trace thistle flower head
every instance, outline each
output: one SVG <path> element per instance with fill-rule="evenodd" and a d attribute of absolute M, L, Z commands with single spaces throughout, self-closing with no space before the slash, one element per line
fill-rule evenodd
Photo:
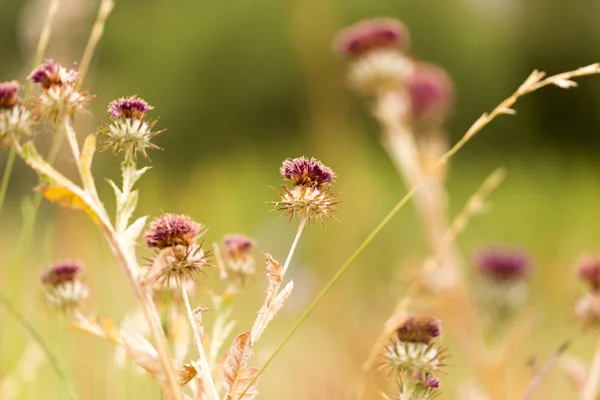
<path fill-rule="evenodd" d="M 429 317 L 411 315 L 406 317 L 402 323 L 396 329 L 397 338 L 402 342 L 410 342 L 428 344 L 435 338 L 441 335 L 441 326 L 439 320 Z"/>
<path fill-rule="evenodd" d="M 223 241 L 225 252 L 225 261 L 229 270 L 237 274 L 243 280 L 247 277 L 253 275 L 255 271 L 255 260 L 250 251 L 254 245 L 254 241 L 250 238 L 241 234 L 232 234 L 225 237 Z"/>
<path fill-rule="evenodd" d="M 162 149 L 150 141 L 151 139 L 163 131 L 151 131 L 157 122 L 157 119 L 147 122 L 145 119 L 146 113 L 154 108 L 147 103 L 147 102 L 136 96 L 127 97 L 112 101 L 109 105 L 108 112 L 112 121 L 100 127 L 100 134 L 105 137 L 102 150 L 111 148 L 115 155 L 124 150 L 126 159 L 135 159 L 138 152 L 143 154 L 146 158 L 148 157 L 146 149 Z"/>
<path fill-rule="evenodd" d="M 592 291 L 596 292 L 600 292 L 600 256 L 588 256 L 583 258 L 579 261 L 578 268 L 577 272 L 580 279 L 589 284 Z"/>
<path fill-rule="evenodd" d="M 168 213 L 160 216 L 151 223 L 150 228 L 145 234 L 145 245 L 151 248 L 163 249 L 169 247 L 180 245 L 187 246 L 193 243 L 205 230 L 204 226 L 194 221 L 190 217 L 183 215 L 177 215 Z"/>
<path fill-rule="evenodd" d="M 81 263 L 77 261 L 62 261 L 54 264 L 49 268 L 43 272 L 40 279 L 42 283 L 52 286 L 56 286 L 68 282 L 75 281 L 80 275 L 82 268 Z"/>
<path fill-rule="evenodd" d="M 7 145 L 14 139 L 18 141 L 23 138 L 31 137 L 33 133 L 31 129 L 32 121 L 31 112 L 23 106 L 19 104 L 18 94 L 20 87 L 19 83 L 15 81 L 0 82 L 0 144 Z"/>
<path fill-rule="evenodd" d="M 76 307 L 89 296 L 89 291 L 86 285 L 78 279 L 82 268 L 80 263 L 75 261 L 61 261 L 54 264 L 42 273 L 40 279 L 46 290 L 46 298 L 49 303 L 63 310 Z"/>
<path fill-rule="evenodd" d="M 248 254 L 254 243 L 252 239 L 244 235 L 240 234 L 232 234 L 225 237 L 223 241 L 227 252 L 228 256 L 232 258 L 240 258 L 244 257 Z"/>
<path fill-rule="evenodd" d="M 335 41 L 338 52 L 344 56 L 353 58 L 358 57 L 373 50 L 385 48 L 395 48 L 403 50 L 407 49 L 409 42 L 408 32 L 404 25 L 398 20 L 390 18 L 376 18 L 367 20 L 361 21 L 347 28 L 340 33 Z"/>
<path fill-rule="evenodd" d="M 77 71 L 73 69 L 68 70 L 59 64 L 54 62 L 53 60 L 47 60 L 32 71 L 28 78 L 31 81 L 40 85 L 44 89 L 49 89 L 54 86 L 71 86 L 75 85 L 80 76 Z"/>
<path fill-rule="evenodd" d="M 412 118 L 419 123 L 436 122 L 443 121 L 447 116 L 452 104 L 453 96 L 453 85 L 447 73 L 441 68 L 431 65 L 420 63 L 415 66 L 413 74 L 407 81 L 406 88 L 410 99 Z"/>
<path fill-rule="evenodd" d="M 280 169 L 281 175 L 285 178 L 291 181 L 294 186 L 299 185 L 309 187 L 315 187 L 320 188 L 329 183 L 335 182 L 335 173 L 328 167 L 323 164 L 315 158 L 308 159 L 303 157 L 292 159 L 286 159 L 283 163 Z"/>
<path fill-rule="evenodd" d="M 108 108 L 108 112 L 114 120 L 122 118 L 129 119 L 143 119 L 146 113 L 154 108 L 142 99 L 136 96 L 132 96 L 127 98 L 121 98 L 110 103 Z"/>
<path fill-rule="evenodd" d="M 40 95 L 36 97 L 36 101 L 38 110 L 41 114 L 55 119 L 59 116 L 64 115 L 72 115 L 76 112 L 82 110 L 84 104 L 92 98 L 85 93 L 77 91 L 77 85 L 79 81 L 79 73 L 73 68 L 69 70 L 52 60 L 47 60 L 31 72 L 28 79 L 39 85 L 42 91 Z"/>
<path fill-rule="evenodd" d="M 509 283 L 522 280 L 529 274 L 531 267 L 531 263 L 529 257 L 524 251 L 495 248 L 489 248 L 481 251 L 476 257 L 476 265 L 482 275 L 486 278 L 497 283 Z"/>
<path fill-rule="evenodd" d="M 18 94 L 20 87 L 19 83 L 16 81 L 11 81 L 7 82 L 0 82 L 0 109 L 11 109 L 17 105 L 18 101 Z"/>
<path fill-rule="evenodd" d="M 162 248 L 154 258 L 147 280 L 156 285 L 169 286 L 174 281 L 176 285 L 181 285 L 188 281 L 195 281 L 202 272 L 207 263 L 207 257 L 203 250 L 201 245 L 194 243 L 186 245 L 179 244 L 174 246 Z"/>

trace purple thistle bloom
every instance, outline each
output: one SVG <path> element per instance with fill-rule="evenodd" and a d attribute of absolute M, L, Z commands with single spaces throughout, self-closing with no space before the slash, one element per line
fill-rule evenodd
<path fill-rule="evenodd" d="M 531 262 L 529 257 L 524 251 L 507 249 L 493 248 L 480 251 L 476 258 L 475 263 L 481 274 L 490 280 L 502 283 L 517 281 L 523 279 L 528 275 L 531 268 Z"/>
<path fill-rule="evenodd" d="M 589 284 L 593 291 L 600 291 L 600 256 L 587 256 L 579 261 L 577 273 L 582 280 Z"/>
<path fill-rule="evenodd" d="M 329 168 L 314 158 L 309 159 L 302 157 L 293 159 L 288 159 L 284 161 L 280 170 L 281 175 L 285 178 L 291 180 L 294 186 L 298 186 L 315 187 L 319 188 L 328 183 L 335 182 L 335 173 Z"/>
<path fill-rule="evenodd" d="M 241 234 L 232 234 L 224 238 L 225 247 L 230 257 L 234 258 L 245 255 L 251 249 L 254 244 L 253 240 L 246 236 Z"/>
<path fill-rule="evenodd" d="M 397 337 L 402 342 L 414 342 L 428 344 L 432 341 L 431 340 L 441 335 L 441 325 L 439 320 L 429 317 L 410 315 L 404 321 L 396 330 Z"/>
<path fill-rule="evenodd" d="M 431 376 L 427 376 L 426 380 L 425 378 L 424 386 L 427 388 L 439 388 L 440 386 L 440 381 L 437 379 Z"/>
<path fill-rule="evenodd" d="M 347 57 L 358 57 L 370 51 L 385 48 L 396 48 L 407 49 L 409 41 L 407 30 L 400 21 L 390 18 L 377 18 L 359 22 L 343 30 L 338 36 L 336 40 L 336 46 L 339 53 Z"/>
<path fill-rule="evenodd" d="M 204 226 L 194 221 L 190 217 L 183 215 L 167 214 L 163 214 L 151 223 L 150 230 L 145 233 L 145 243 L 147 247 L 161 249 L 178 245 L 182 245 L 187 246 L 193 243 L 204 229 Z"/>
<path fill-rule="evenodd" d="M 59 261 L 50 266 L 50 267 L 41 274 L 41 283 L 55 287 L 63 283 L 68 282 L 75 281 L 80 273 L 82 268 L 81 262 L 76 261 Z"/>
<path fill-rule="evenodd" d="M 52 86 L 72 85 L 78 80 L 79 76 L 78 72 L 73 69 L 67 71 L 64 67 L 52 60 L 47 60 L 31 72 L 28 78 L 29 80 L 40 85 L 44 89 L 48 89 Z"/>
<path fill-rule="evenodd" d="M 142 99 L 136 96 L 132 96 L 127 98 L 122 98 L 112 101 L 109 105 L 108 112 L 114 120 L 115 119 L 124 118 L 129 119 L 133 118 L 142 120 L 146 113 L 154 108 Z"/>
<path fill-rule="evenodd" d="M 442 69 L 433 65 L 423 64 L 417 64 L 413 75 L 407 83 L 407 91 L 409 96 L 413 118 L 419 121 L 424 121 L 431 120 L 438 121 L 446 117 L 452 104 L 453 98 L 453 85 L 446 72 Z"/>
<path fill-rule="evenodd" d="M 0 82 L 0 109 L 9 109 L 15 107 L 18 101 L 18 94 L 20 86 L 17 81 L 10 81 L 8 82 Z"/>

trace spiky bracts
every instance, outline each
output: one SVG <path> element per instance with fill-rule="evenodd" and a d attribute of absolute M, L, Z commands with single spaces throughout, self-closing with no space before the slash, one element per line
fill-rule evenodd
<path fill-rule="evenodd" d="M 338 203 L 334 201 L 335 196 L 330 189 L 330 184 L 335 181 L 335 173 L 329 168 L 314 158 L 308 159 L 304 157 L 285 160 L 280 169 L 281 175 L 292 182 L 293 187 L 283 186 L 283 192 L 273 189 L 281 196 L 281 201 L 273 202 L 278 210 L 283 211 L 283 215 L 291 219 L 297 215 L 308 223 L 318 221 L 323 224 L 323 217 L 330 217 L 334 210 L 333 206 Z"/>
<path fill-rule="evenodd" d="M 138 152 L 147 158 L 147 149 L 160 149 L 160 147 L 151 142 L 151 139 L 164 131 L 152 131 L 158 120 L 146 121 L 146 113 L 154 108 L 137 96 L 126 97 L 113 101 L 109 104 L 108 111 L 111 121 L 101 127 L 100 132 L 105 138 L 102 150 L 110 148 L 116 156 L 122 150 L 125 154 L 125 159 L 136 159 Z"/>
<path fill-rule="evenodd" d="M 69 311 L 79 306 L 89 295 L 89 289 L 80 279 L 82 267 L 81 263 L 77 261 L 60 261 L 53 264 L 41 273 L 40 280 L 46 290 L 46 299 L 52 305 L 63 311 Z"/>
<path fill-rule="evenodd" d="M 205 227 L 185 215 L 163 214 L 152 222 L 149 229 L 145 234 L 145 245 L 158 251 L 152 261 L 152 265 L 147 278 L 153 283 L 168 285 L 173 279 L 178 285 L 187 280 L 196 280 L 207 263 L 207 257 L 201 245 L 196 243 L 197 239 L 205 232 Z"/>
<path fill-rule="evenodd" d="M 383 350 L 383 367 L 390 369 L 390 373 L 396 377 L 399 383 L 399 389 L 395 399 L 431 399 L 438 394 L 439 382 L 436 376 L 446 357 L 444 348 L 436 345 L 433 340 L 441 335 L 440 321 L 430 317 L 413 315 L 402 315 L 402 321 L 396 329 L 395 336 Z"/>

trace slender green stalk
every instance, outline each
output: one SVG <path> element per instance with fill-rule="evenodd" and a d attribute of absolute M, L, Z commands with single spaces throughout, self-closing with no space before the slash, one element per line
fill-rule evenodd
<path fill-rule="evenodd" d="M 72 384 L 64 371 L 61 367 L 56 356 L 35 328 L 4 294 L 0 292 L 0 302 L 2 302 L 9 311 L 40 346 L 43 350 L 49 362 L 63 383 L 69 399 L 74 400 L 78 398 Z"/>
<path fill-rule="evenodd" d="M 0 184 L 0 211 L 2 210 L 8 185 L 16 157 L 16 151 L 11 148 L 6 163 L 1 183 Z"/>

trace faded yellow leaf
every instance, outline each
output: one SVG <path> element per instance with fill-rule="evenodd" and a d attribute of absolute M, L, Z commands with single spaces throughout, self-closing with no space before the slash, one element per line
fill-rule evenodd
<path fill-rule="evenodd" d="M 80 196 L 66 188 L 52 185 L 39 185 L 36 189 L 48 200 L 63 207 L 78 210 L 82 210 L 88 214 L 95 223 L 99 222 L 98 216 Z"/>

